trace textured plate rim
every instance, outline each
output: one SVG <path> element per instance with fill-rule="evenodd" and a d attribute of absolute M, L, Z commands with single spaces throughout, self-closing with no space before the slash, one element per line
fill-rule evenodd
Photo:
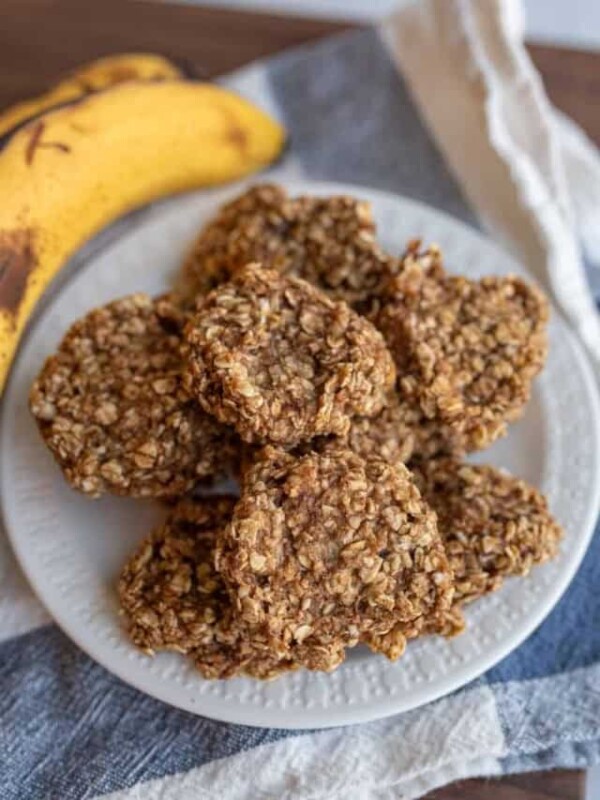
<path fill-rule="evenodd" d="M 538 600 L 535 607 L 517 628 L 477 656 L 440 679 L 435 690 L 427 684 L 411 693 L 410 697 L 386 698 L 357 707 L 308 710 L 299 718 L 300 709 L 287 710 L 240 704 L 234 708 L 220 705 L 218 698 L 200 697 L 199 708 L 193 708 L 177 699 L 177 689 L 149 686 L 153 676 L 149 672 L 140 677 L 127 671 L 125 665 L 111 663 L 103 643 L 74 625 L 60 607 L 60 602 L 47 587 L 40 587 L 20 539 L 11 504 L 5 502 L 5 455 L 3 451 L 0 466 L 0 495 L 6 532 L 22 569 L 37 596 L 66 635 L 97 662 L 128 684 L 158 699 L 189 712 L 206 716 L 225 722 L 299 730 L 330 727 L 374 720 L 419 707 L 460 688 L 478 677 L 516 649 L 545 619 L 563 595 L 577 571 L 591 540 L 600 507 L 600 474 L 598 450 L 596 446 L 594 464 L 594 486 L 588 501 L 584 523 L 571 551 L 568 567 L 561 570 L 551 590 Z M 488 251 L 495 250 L 503 263 L 511 262 L 511 257 L 481 233 L 448 214 L 407 197 L 362 186 L 330 182 L 280 180 L 291 193 L 333 194 L 340 193 L 408 203 L 427 216 L 436 217 Z M 600 401 L 591 365 L 580 342 L 561 317 L 561 333 L 566 336 L 593 410 L 593 428 L 589 437 L 597 446 L 600 442 Z M 12 369 L 3 399 L 0 423 L 0 442 L 7 440 L 5 430 L 10 422 L 8 409 L 15 403 L 13 374 L 17 371 Z M 36 328 L 52 308 L 52 303 L 31 328 Z M 149 208 L 150 221 L 161 208 Z M 229 191 L 233 195 L 239 191 L 239 186 Z"/>

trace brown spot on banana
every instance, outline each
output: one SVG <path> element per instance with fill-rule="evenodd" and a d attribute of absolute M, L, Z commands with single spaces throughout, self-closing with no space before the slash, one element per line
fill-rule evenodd
<path fill-rule="evenodd" d="M 95 90 L 93 85 L 87 81 L 83 79 L 78 79 L 77 84 L 83 95 L 89 94 L 94 92 Z"/>
<path fill-rule="evenodd" d="M 25 291 L 28 278 L 36 264 L 36 259 L 32 232 L 29 228 L 20 230 L 0 231 L 0 310 L 4 309 L 11 314 L 14 319 Z"/>
<path fill-rule="evenodd" d="M 32 164 L 36 149 L 43 132 L 45 125 L 46 124 L 41 120 L 33 125 L 30 138 L 25 151 L 25 160 L 28 166 Z"/>
<path fill-rule="evenodd" d="M 226 107 L 220 103 L 216 103 L 227 124 L 227 131 L 225 135 L 225 139 L 239 149 L 243 155 L 247 150 L 248 144 L 248 134 L 238 123 L 236 116 Z"/>
<path fill-rule="evenodd" d="M 61 142 L 43 142 L 41 138 L 44 132 L 45 124 L 44 120 L 39 120 L 32 128 L 31 135 L 25 151 L 25 160 L 28 166 L 32 165 L 37 150 L 43 148 L 53 148 L 65 153 L 70 153 L 71 147 Z"/>
<path fill-rule="evenodd" d="M 118 64 L 107 70 L 104 78 L 104 82 L 107 87 L 131 80 L 139 79 L 139 72 L 135 67 L 122 64 Z M 97 91 L 98 87 L 95 83 L 84 78 L 78 78 L 76 82 L 84 93 L 91 93 Z"/>
<path fill-rule="evenodd" d="M 226 139 L 230 142 L 242 152 L 246 151 L 248 143 L 248 136 L 246 132 L 238 126 L 232 126 L 228 131 Z"/>

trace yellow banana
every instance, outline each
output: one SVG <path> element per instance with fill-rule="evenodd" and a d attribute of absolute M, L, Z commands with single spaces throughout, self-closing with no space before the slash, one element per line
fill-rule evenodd
<path fill-rule="evenodd" d="M 141 53 L 127 53 L 104 57 L 81 67 L 47 92 L 35 98 L 29 99 L 14 105 L 0 113 L 0 137 L 27 120 L 52 108 L 74 100 L 83 95 L 105 89 L 122 82 L 130 80 L 154 80 L 175 79 L 183 77 L 178 67 L 160 55 Z"/>
<path fill-rule="evenodd" d="M 279 155 L 285 140 L 283 128 L 271 118 L 235 94 L 212 85 L 181 81 L 166 81 L 154 83 L 129 82 L 86 97 L 36 118 L 15 132 L 0 152 L 0 185 L 3 199 L 0 209 L 0 391 L 3 386 L 18 340 L 32 309 L 46 286 L 72 253 L 95 232 L 124 213 L 157 198 L 190 189 L 231 181 L 266 165 Z"/>

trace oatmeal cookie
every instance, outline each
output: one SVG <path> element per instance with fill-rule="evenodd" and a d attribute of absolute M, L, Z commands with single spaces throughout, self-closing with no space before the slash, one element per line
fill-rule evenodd
<path fill-rule="evenodd" d="M 266 442 L 290 445 L 324 434 L 345 434 L 354 415 L 374 416 L 383 406 L 395 379 L 394 364 L 380 333 L 365 319 L 359 316 L 344 303 L 335 302 L 301 279 L 281 277 L 278 273 L 250 265 L 236 273 L 232 280 L 210 293 L 186 327 L 185 336 L 187 344 L 184 356 L 187 363 L 186 383 L 204 409 L 222 422 L 233 425 L 243 440 L 252 443 Z"/>
<path fill-rule="evenodd" d="M 330 671 L 342 661 L 345 649 L 363 641 L 393 659 L 401 653 L 405 640 L 420 633 L 427 618 L 450 607 L 453 591 L 452 578 L 433 514 L 423 500 L 404 465 L 393 466 L 378 458 L 363 459 L 340 444 L 332 444 L 298 457 L 277 448 L 264 447 L 253 465 L 244 472 L 241 497 L 217 545 L 216 565 L 230 589 L 239 614 L 252 629 L 269 638 L 276 653 L 312 669 Z"/>
<path fill-rule="evenodd" d="M 426 418 L 452 432 L 467 451 L 481 449 L 503 434 L 507 423 L 519 416 L 530 395 L 531 382 L 543 365 L 547 348 L 545 328 L 548 316 L 548 304 L 541 292 L 517 277 L 486 277 L 479 281 L 445 274 L 440 262 L 424 263 L 419 257 L 411 258 L 404 258 L 401 274 L 392 280 L 375 320 L 376 326 L 382 331 L 395 360 L 399 375 L 398 388 L 405 402 L 419 406 Z"/>
<path fill-rule="evenodd" d="M 364 458 L 373 457 L 379 457 L 391 463 L 406 463 L 415 454 L 416 434 L 419 424 L 419 414 L 407 405 L 401 403 L 397 395 L 391 394 L 388 398 L 386 407 L 375 416 L 371 417 L 354 417 L 351 422 L 349 430 L 345 440 L 349 448 Z"/>
<path fill-rule="evenodd" d="M 520 576 L 528 574 L 532 566 L 546 562 L 556 556 L 563 531 L 550 514 L 544 496 L 525 482 L 493 467 L 465 464 L 450 457 L 411 464 L 415 479 L 425 499 L 438 514 L 438 526 L 456 579 L 455 602 L 462 605 L 499 588 L 504 576 Z"/>
<path fill-rule="evenodd" d="M 386 407 L 374 417 L 353 417 L 345 440 L 350 448 L 363 457 L 378 456 L 391 463 L 406 463 L 412 458 L 428 458 L 445 454 L 462 455 L 461 443 L 450 428 L 426 418 L 418 406 L 404 402 L 396 392 L 389 396 Z"/>
<path fill-rule="evenodd" d="M 229 522 L 236 501 L 234 497 L 214 496 L 195 500 L 183 499 L 172 511 L 164 523 L 144 541 L 124 567 L 119 584 L 120 602 L 128 633 L 135 645 L 151 655 L 158 650 L 171 650 L 190 655 L 203 675 L 208 678 L 225 678 L 244 673 L 261 678 L 271 678 L 294 667 L 292 662 L 276 659 L 258 641 L 256 647 L 249 639 L 244 624 L 235 618 L 226 588 L 214 567 L 214 546 L 219 530 Z"/>
<path fill-rule="evenodd" d="M 290 198 L 282 188 L 275 185 L 257 185 L 223 207 L 217 216 L 202 232 L 183 269 L 183 283 L 189 293 L 205 293 L 227 279 L 247 263 L 259 262 L 266 268 L 307 280 L 337 299 L 353 304 L 364 304 L 372 295 L 377 295 L 388 278 L 398 270 L 399 261 L 382 252 L 375 240 L 375 226 L 369 204 L 350 197 L 306 197 Z"/>
<path fill-rule="evenodd" d="M 233 450 L 234 435 L 202 411 L 182 387 L 180 350 L 183 315 L 167 301 L 152 299 L 144 294 L 135 294 L 94 310 L 72 325 L 55 354 L 47 360 L 31 391 L 30 406 L 43 438 L 72 486 L 94 497 L 109 491 L 121 495 L 162 497 L 181 495 L 198 480 L 223 470 Z"/>

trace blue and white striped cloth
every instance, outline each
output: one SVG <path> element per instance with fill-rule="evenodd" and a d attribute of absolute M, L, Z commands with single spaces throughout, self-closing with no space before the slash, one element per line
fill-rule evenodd
<path fill-rule="evenodd" d="M 462 777 L 556 767 L 583 767 L 600 760 L 600 536 L 598 532 L 571 587 L 547 620 L 520 648 L 475 683 L 424 708 L 378 722 L 320 732 L 298 732 L 228 725 L 177 711 L 129 687 L 89 659 L 51 623 L 22 578 L 4 537 L 0 532 L 0 800 L 72 800 L 87 798 L 163 800 L 276 798 L 370 800 L 417 797 L 435 787 Z M 352 182 L 404 194 L 445 210 L 474 225 L 484 223 L 532 265 L 551 288 L 556 285 L 556 253 L 563 269 L 574 240 L 585 241 L 592 285 L 600 292 L 599 272 L 592 265 L 599 249 L 593 215 L 600 213 L 583 200 L 574 173 L 584 163 L 587 199 L 600 196 L 600 170 L 596 154 L 576 129 L 548 106 L 519 42 L 518 8 L 513 2 L 466 0 L 431 1 L 388 22 L 384 30 L 352 33 L 249 67 L 225 81 L 280 117 L 291 132 L 293 147 L 279 174 Z M 519 64 L 521 122 L 531 125 L 531 138 L 519 139 L 493 102 L 510 71 L 497 48 L 485 48 L 497 34 Z M 582 287 L 579 255 L 571 264 L 571 298 L 555 298 L 574 319 L 592 351 L 597 330 L 591 299 Z M 479 162 L 475 171 L 451 134 L 456 118 L 443 112 L 450 98 L 465 123 L 478 112 L 486 123 L 463 133 Z M 545 135 L 563 160 L 559 177 L 543 164 Z M 507 223 L 501 207 L 509 186 L 522 214 Z M 457 60 L 443 68 L 444 49 L 468 56 L 469 69 L 461 76 Z M 461 81 L 486 88 L 464 97 L 458 91 Z M 523 250 L 528 228 L 537 233 L 535 252 Z M 478 10 L 486 6 L 488 30 L 478 32 Z M 495 175 L 494 187 L 477 184 L 486 173 Z M 440 91 L 428 97 L 428 80 L 435 86 L 437 68 Z M 427 48 L 427 37 L 437 36 L 436 54 Z"/>

